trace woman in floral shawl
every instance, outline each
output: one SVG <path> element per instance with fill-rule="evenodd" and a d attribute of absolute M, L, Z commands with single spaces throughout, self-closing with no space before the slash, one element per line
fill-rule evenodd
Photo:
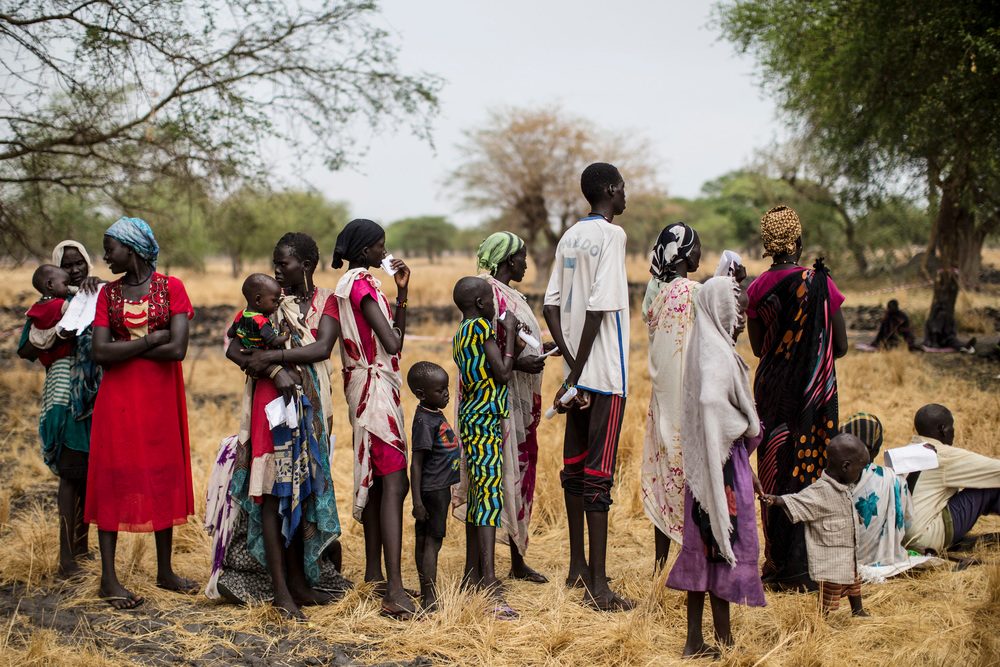
<path fill-rule="evenodd" d="M 758 413 L 764 425 L 764 437 L 758 452 L 758 474 L 765 494 L 778 495 L 798 492 L 818 478 L 826 463 L 826 445 L 838 432 L 837 384 L 834 361 L 847 353 L 846 329 L 840 307 L 844 300 L 819 258 L 811 270 L 797 264 L 802 252 L 802 228 L 796 213 L 784 205 L 770 209 L 760 222 L 765 257 L 772 256 L 773 264 L 748 287 L 747 331 L 754 354 L 760 358 L 753 384 Z M 792 525 L 783 509 L 772 507 L 763 512 L 765 547 L 764 581 L 782 588 L 815 587 L 809 578 L 803 523 Z"/>
<path fill-rule="evenodd" d="M 536 431 L 541 415 L 541 386 L 544 361 L 539 355 L 554 348 L 556 344 L 549 342 L 536 347 L 527 346 L 517 359 L 507 385 L 509 417 L 503 420 L 504 433 L 502 482 L 503 508 L 501 515 L 502 530 L 497 532 L 498 539 L 509 544 L 511 560 L 509 577 L 536 583 L 546 583 L 548 579 L 527 565 L 524 559 L 529 540 L 538 454 Z M 527 267 L 527 250 L 523 240 L 510 232 L 496 232 L 483 241 L 478 250 L 478 268 L 485 270 L 479 277 L 489 284 L 492 291 L 496 316 L 509 311 L 523 324 L 527 333 L 541 341 L 541 328 L 524 296 L 509 284 L 523 280 Z M 468 481 L 463 457 L 461 483 L 452 489 L 455 515 L 465 521 Z M 497 343 L 503 350 L 505 333 L 495 317 L 491 324 L 498 337 Z"/>
<path fill-rule="evenodd" d="M 671 540 L 681 544 L 684 512 L 684 479 L 680 429 L 685 344 L 690 334 L 695 315 L 695 297 L 701 285 L 686 276 L 699 268 L 702 247 L 697 234 L 691 227 L 679 222 L 667 226 L 660 234 L 652 250 L 650 260 L 650 279 L 643 302 L 642 317 L 648 328 L 649 342 L 648 364 L 652 386 L 642 458 L 641 483 L 644 512 L 654 525 L 656 567 L 661 568 L 666 564 Z"/>
<path fill-rule="evenodd" d="M 60 528 L 59 577 L 70 577 L 81 570 L 78 560 L 87 554 L 89 526 L 83 521 L 92 412 L 102 373 L 101 368 L 94 362 L 91 349 L 93 325 L 76 332 L 71 340 L 60 346 L 55 337 L 55 330 L 46 330 L 45 342 L 30 335 L 31 327 L 26 323 L 18 348 L 19 357 L 34 360 L 48 353 L 58 357 L 48 366 L 43 390 L 39 431 L 44 461 L 59 478 L 58 501 Z M 70 277 L 69 284 L 93 295 L 104 281 L 89 275 L 93 268 L 87 249 L 77 241 L 67 240 L 58 244 L 52 252 L 52 264 L 66 270 Z"/>
<path fill-rule="evenodd" d="M 341 354 L 345 392 L 353 431 L 354 461 L 353 515 L 364 527 L 366 554 L 365 582 L 376 583 L 382 594 L 382 614 L 400 619 L 410 618 L 415 610 L 402 585 L 400 566 L 401 557 L 402 503 L 409 489 L 404 421 L 400 400 L 401 376 L 399 362 L 405 331 L 406 300 L 410 269 L 400 260 L 392 260 L 391 267 L 398 291 L 394 313 L 390 311 L 389 302 L 369 268 L 380 264 L 386 255 L 384 230 L 372 220 L 358 219 L 350 222 L 339 234 L 333 256 L 333 268 L 341 268 L 347 261 L 348 269 L 335 289 L 341 324 Z M 383 551 L 387 579 L 382 575 Z"/>
<path fill-rule="evenodd" d="M 315 286 L 312 277 L 320 255 L 313 238 L 301 233 L 288 233 L 277 242 L 273 258 L 275 278 L 284 291 L 279 308 L 273 316 L 275 329 L 286 322 L 293 333 L 283 350 L 228 348 L 227 356 L 248 374 L 242 405 L 240 428 L 235 453 L 223 452 L 216 466 L 224 466 L 232 455 L 231 516 L 224 526 L 216 526 L 213 544 L 213 576 L 206 594 L 212 597 L 222 596 L 237 603 L 271 600 L 284 616 L 303 618 L 299 606 L 329 602 L 330 593 L 347 587 L 334 566 L 321 556 L 341 534 L 330 464 L 332 408 L 329 358 L 339 330 L 336 304 L 332 290 Z M 270 426 L 263 407 L 280 396 L 295 403 L 298 423 Z"/>

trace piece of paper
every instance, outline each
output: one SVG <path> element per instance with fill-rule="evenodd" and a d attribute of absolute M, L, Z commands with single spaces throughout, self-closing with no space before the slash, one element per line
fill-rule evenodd
<path fill-rule="evenodd" d="M 548 356 L 558 352 L 560 348 L 556 347 L 553 347 L 552 349 L 537 356 L 540 358 L 544 358 Z"/>
<path fill-rule="evenodd" d="M 391 253 L 382 260 L 381 264 L 381 268 L 392 277 L 397 271 L 391 267 L 391 262 L 395 259 Z"/>
<path fill-rule="evenodd" d="M 540 342 L 529 333 L 521 329 L 518 333 L 519 338 L 532 348 L 537 348 L 541 347 Z M 504 321 L 507 311 L 505 311 L 498 316 L 498 321 Z M 545 356 L 544 354 L 539 356 Z"/>
<path fill-rule="evenodd" d="M 94 322 L 97 300 L 104 283 L 96 292 L 91 294 L 81 290 L 69 303 L 67 309 L 57 325 L 57 329 L 61 331 L 81 331 Z"/>
<path fill-rule="evenodd" d="M 295 404 L 291 401 L 285 402 L 283 398 L 279 396 L 265 405 L 265 413 L 267 417 L 270 429 L 273 429 L 280 425 L 285 424 L 291 429 L 295 429 L 298 424 L 296 408 Z"/>
<path fill-rule="evenodd" d="M 741 256 L 731 250 L 724 250 L 723 252 L 716 270 L 713 276 L 732 276 L 736 265 L 738 265 L 741 261 Z"/>
<path fill-rule="evenodd" d="M 918 471 L 935 469 L 939 466 L 937 452 L 925 446 L 929 443 L 915 443 L 885 451 L 885 466 L 892 468 L 896 474 L 903 475 Z"/>

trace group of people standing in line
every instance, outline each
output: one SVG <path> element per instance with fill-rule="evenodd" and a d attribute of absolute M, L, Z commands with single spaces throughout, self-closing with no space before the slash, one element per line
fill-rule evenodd
<path fill-rule="evenodd" d="M 409 477 L 405 421 L 400 401 L 410 268 L 398 258 L 386 264 L 385 231 L 371 220 L 352 220 L 338 236 L 332 266 L 347 269 L 333 290 L 313 284 L 320 249 L 305 233 L 286 233 L 273 250 L 274 277 L 254 273 L 242 287 L 246 305 L 231 325 L 227 357 L 247 374 L 237 435 L 223 441 L 210 481 L 206 524 L 213 536 L 213 570 L 206 594 L 245 603 L 269 599 L 285 617 L 302 618 L 301 606 L 330 602 L 345 586 L 332 470 L 332 349 L 338 340 L 353 443 L 353 517 L 364 525 L 365 580 L 380 597 L 383 614 L 405 620 L 418 612 L 400 574 L 404 497 L 412 493 L 421 606 L 435 609 L 437 558 L 450 512 L 466 523 L 465 585 L 485 589 L 499 618 L 515 618 L 494 567 L 495 541 L 510 545 L 511 577 L 544 584 L 548 579 L 525 563 L 534 493 L 545 356 L 562 356 L 564 381 L 551 404 L 566 417 L 561 478 L 567 514 L 570 557 L 566 585 L 583 588 L 585 604 L 604 611 L 630 610 L 637 604 L 610 589 L 607 571 L 608 518 L 628 385 L 629 307 L 624 230 L 612 221 L 626 209 L 625 182 L 615 166 L 597 162 L 582 172 L 581 187 L 591 212 L 566 231 L 557 245 L 542 312 L 553 341 L 542 344 L 542 328 L 523 295 L 511 286 L 524 278 L 528 253 L 523 241 L 509 231 L 492 234 L 478 249 L 479 276 L 460 279 L 453 294 L 463 319 L 453 340 L 458 386 L 457 436 L 445 417 L 451 380 L 446 369 L 422 360 L 411 365 L 405 380 L 420 403 L 411 422 Z M 743 291 L 746 270 L 736 262 L 702 284 L 687 277 L 699 268 L 702 246 L 695 230 L 681 222 L 667 226 L 654 244 L 641 316 L 648 329 L 652 387 L 641 472 L 643 508 L 654 526 L 656 565 L 666 566 L 671 541 L 681 546 L 666 585 L 689 593 L 686 655 L 712 653 L 701 632 L 705 593 L 710 595 L 717 641 L 731 644 L 728 603 L 764 606 L 763 585 L 812 588 L 820 581 L 826 611 L 846 593 L 856 614 L 861 612 L 857 565 L 867 547 L 876 563 L 907 556 L 902 542 L 941 550 L 962 536 L 981 514 L 1000 510 L 1000 463 L 978 456 L 963 486 L 976 487 L 959 508 L 954 478 L 904 483 L 871 461 L 881 444 L 881 424 L 868 414 L 839 422 L 835 360 L 848 351 L 841 295 L 820 259 L 812 269 L 799 266 L 803 232 L 795 212 L 781 205 L 765 213 L 761 225 L 763 248 L 774 264 Z M 191 593 L 199 586 L 175 574 L 170 564 L 172 527 L 185 522 L 194 508 L 182 369 L 192 308 L 181 281 L 155 272 L 158 246 L 146 222 L 123 217 L 104 236 L 105 259 L 118 280 L 101 285 L 82 244 L 64 241 L 34 277 L 42 298 L 30 311 L 18 353 L 47 365 L 40 431 L 45 461 L 60 477 L 60 573 L 70 577 L 87 551 L 87 523 L 97 523 L 102 563 L 100 595 L 117 609 L 131 609 L 143 601 L 118 581 L 113 560 L 118 531 L 155 532 L 159 587 Z M 72 287 L 98 296 L 93 326 L 68 336 L 56 326 Z M 954 429 L 936 405 L 917 423 L 918 432 L 949 452 Z M 735 349 L 744 328 L 759 362 L 752 389 L 748 366 Z M 922 538 L 948 508 L 959 518 L 933 544 Z M 370 269 L 382 264 L 397 283 L 394 305 Z M 761 499 L 765 563 L 760 571 L 754 495 Z M 931 483 L 942 487 L 924 508 L 917 498 Z"/>

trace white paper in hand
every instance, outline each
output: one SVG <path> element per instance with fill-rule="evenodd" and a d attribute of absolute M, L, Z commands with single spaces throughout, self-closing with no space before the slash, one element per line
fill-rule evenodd
<path fill-rule="evenodd" d="M 741 262 L 741 256 L 731 250 L 724 250 L 714 275 L 715 277 L 724 276 L 732 276 L 736 266 Z"/>
<path fill-rule="evenodd" d="M 265 413 L 267 417 L 270 429 L 273 429 L 280 425 L 285 424 L 291 429 L 298 427 L 298 419 L 295 404 L 291 401 L 286 402 L 280 396 L 265 405 Z"/>
<path fill-rule="evenodd" d="M 395 259 L 391 253 L 382 260 L 381 264 L 381 268 L 387 273 L 392 277 L 397 271 L 391 267 L 391 262 Z"/>
<path fill-rule="evenodd" d="M 913 472 L 934 469 L 939 467 L 937 453 L 933 450 L 926 446 L 927 443 L 914 443 L 902 447 L 886 450 L 884 454 L 886 466 L 892 468 L 896 474 L 905 475 Z"/>
<path fill-rule="evenodd" d="M 93 323 L 96 313 L 96 305 L 99 294 L 104 285 L 102 284 L 96 293 L 87 293 L 82 290 L 70 301 L 65 312 L 57 325 L 57 331 L 81 331 Z"/>

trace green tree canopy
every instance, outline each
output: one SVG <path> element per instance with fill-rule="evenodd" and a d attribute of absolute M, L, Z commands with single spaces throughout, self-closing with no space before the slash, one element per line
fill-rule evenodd
<path fill-rule="evenodd" d="M 361 0 L 289 0 L 170 2 L 135 0 L 0 0 L 0 189 L 0 251 L 28 247 L 37 252 L 27 221 L 41 206 L 11 206 L 34 186 L 60 188 L 69 193 L 93 190 L 109 197 L 108 205 L 121 201 L 140 182 L 199 179 L 207 192 L 232 191 L 232 183 L 267 184 L 272 167 L 261 154 L 261 145 L 275 147 L 300 159 L 334 169 L 357 160 L 367 144 L 365 127 L 372 133 L 406 122 L 417 135 L 427 139 L 441 81 L 422 73 L 405 73 L 396 61 L 398 47 L 379 23 L 377 3 Z"/>
<path fill-rule="evenodd" d="M 925 181 L 934 219 L 930 242 L 942 269 L 937 275 L 934 298 L 953 311 L 958 285 L 953 268 L 969 281 L 977 279 L 983 238 L 1000 225 L 1000 156 L 1000 15 L 994 3 L 983 0 L 873 2 L 863 0 L 738 0 L 718 5 L 718 23 L 725 37 L 756 59 L 765 85 L 796 124 L 857 180 L 879 188 L 905 174 L 919 174 Z"/>
<path fill-rule="evenodd" d="M 386 230 L 386 244 L 388 252 L 403 254 L 425 254 L 431 262 L 453 248 L 458 229 L 443 216 L 422 216 L 403 219 L 392 223 Z"/>

